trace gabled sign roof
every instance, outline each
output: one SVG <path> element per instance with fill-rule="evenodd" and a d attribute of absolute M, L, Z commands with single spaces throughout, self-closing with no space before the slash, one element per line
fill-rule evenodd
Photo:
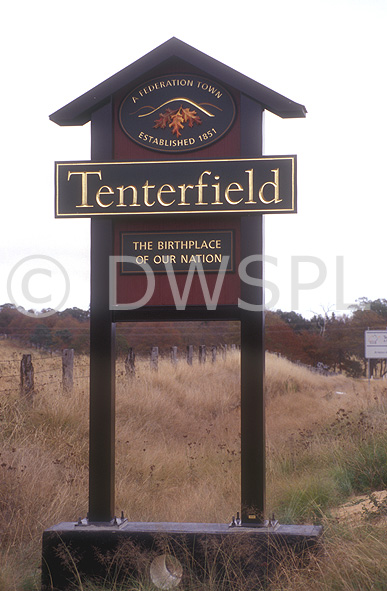
<path fill-rule="evenodd" d="M 51 120 L 61 126 L 72 126 L 83 125 L 91 120 L 92 113 L 108 101 L 110 97 L 121 89 L 172 58 L 177 58 L 203 71 L 214 79 L 218 79 L 222 83 L 233 87 L 254 100 L 271 112 L 283 118 L 296 118 L 305 117 L 307 111 L 303 105 L 296 103 L 194 48 L 176 38 L 172 38 L 144 56 L 49 116 Z"/>

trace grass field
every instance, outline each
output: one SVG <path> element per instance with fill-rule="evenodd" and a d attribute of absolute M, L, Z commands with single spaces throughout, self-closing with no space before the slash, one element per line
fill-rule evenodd
<path fill-rule="evenodd" d="M 382 381 L 369 383 L 340 376 L 324 377 L 267 354 L 267 513 L 273 513 L 281 523 L 320 523 L 324 525 L 324 551 L 302 569 L 287 561 L 282 561 L 267 587 L 271 591 L 387 590 L 387 493 L 381 492 L 387 488 L 387 383 Z M 168 360 L 159 362 L 159 372 L 150 371 L 148 361 L 138 361 L 136 377 L 128 378 L 120 361 L 117 365 L 116 511 L 134 521 L 183 521 L 228 523 L 239 508 L 240 490 L 239 355 L 231 352 L 225 360 L 192 366 L 180 361 L 175 368 Z M 0 591 L 39 590 L 41 534 L 45 528 L 61 521 L 73 521 L 86 516 L 88 500 L 88 361 L 85 356 L 76 359 L 74 392 L 66 395 L 61 390 L 61 360 L 41 352 L 18 349 L 3 341 L 0 345 L 0 471 Z M 25 352 L 33 352 L 36 392 L 32 403 L 22 398 L 18 389 L 20 358 Z"/>

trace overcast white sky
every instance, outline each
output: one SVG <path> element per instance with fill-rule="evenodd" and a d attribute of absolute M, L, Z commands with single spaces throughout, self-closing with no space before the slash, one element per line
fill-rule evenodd
<path fill-rule="evenodd" d="M 272 115 L 266 117 L 265 153 L 269 155 L 298 154 L 298 215 L 266 215 L 266 253 L 277 261 L 266 265 L 266 278 L 278 286 L 280 297 L 275 307 L 307 314 L 329 309 L 334 312 L 361 297 L 387 298 L 386 257 L 387 188 L 386 179 L 387 145 L 386 74 L 387 42 L 387 0 L 254 0 L 240 0 L 230 6 L 222 2 L 197 1 L 190 4 L 174 3 L 84 0 L 59 2 L 21 0 L 2 7 L 0 45 L 2 59 L 1 124 L 1 163 L 0 304 L 10 300 L 7 284 L 18 303 L 27 308 L 89 306 L 89 222 L 85 220 L 54 220 L 54 160 L 87 160 L 90 156 L 89 125 L 79 128 L 61 128 L 48 120 L 50 114 L 172 37 L 176 37 L 272 89 L 307 107 L 306 119 L 283 120 Z M 26 301 L 22 294 L 23 281 L 36 301 Z M 70 278 L 70 291 L 66 295 L 63 268 Z M 40 257 L 52 257 L 63 267 L 61 272 L 51 260 Z M 38 276 L 30 273 L 33 269 L 42 269 Z M 322 283 L 311 290 L 312 282 Z M 271 288 L 266 293 L 270 305 Z"/>

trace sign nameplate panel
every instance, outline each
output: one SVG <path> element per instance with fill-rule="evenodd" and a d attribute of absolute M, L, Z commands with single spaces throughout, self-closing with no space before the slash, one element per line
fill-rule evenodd
<path fill-rule="evenodd" d="M 178 214 L 233 213 L 296 213 L 296 156 L 278 156 L 246 159 L 138 162 L 56 162 L 56 187 L 55 210 L 56 217 L 84 217 L 120 215 Z"/>
<path fill-rule="evenodd" d="M 205 272 L 218 272 L 221 264 L 226 262 L 224 257 L 228 257 L 225 272 L 234 270 L 233 242 L 233 234 L 231 230 L 215 231 L 155 232 L 122 232 L 120 254 L 125 257 L 131 256 L 136 261 L 130 262 L 124 261 L 121 265 L 121 274 L 128 274 L 143 273 L 141 267 L 144 263 L 148 264 L 154 273 L 166 273 L 166 264 L 171 264 L 175 273 L 187 273 L 194 262 L 202 266 Z"/>

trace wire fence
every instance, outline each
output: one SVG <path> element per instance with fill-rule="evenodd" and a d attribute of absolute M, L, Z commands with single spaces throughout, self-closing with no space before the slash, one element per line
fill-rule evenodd
<path fill-rule="evenodd" d="M 10 357 L 0 360 L 0 393 L 18 392 L 27 398 L 32 398 L 35 393 L 46 387 L 60 388 L 65 392 L 71 392 L 76 385 L 86 385 L 90 377 L 90 361 L 87 355 L 74 355 L 74 349 L 65 349 L 61 352 L 46 352 L 34 354 L 22 354 L 14 352 Z M 196 348 L 192 345 L 188 345 L 185 351 L 178 351 L 178 347 L 170 347 L 170 362 L 174 365 L 183 360 L 189 365 L 193 364 L 195 354 L 198 364 L 215 363 L 219 358 L 225 359 L 228 351 L 238 351 L 239 345 L 224 345 L 207 347 L 203 344 Z M 120 359 L 120 374 L 130 378 L 136 375 L 137 363 L 138 359 L 145 360 L 143 355 L 136 357 L 134 349 L 130 347 L 126 356 Z M 158 347 L 152 347 L 149 354 L 149 369 L 157 372 L 160 356 Z"/>
<path fill-rule="evenodd" d="M 35 393 L 47 387 L 61 389 L 65 392 L 71 392 L 74 387 L 87 387 L 90 376 L 90 361 L 88 356 L 83 354 L 74 355 L 74 349 L 65 349 L 61 352 L 42 352 L 35 354 L 23 354 L 20 359 L 20 353 L 12 352 L 9 357 L 0 360 L 0 393 L 18 392 L 27 398 L 31 398 Z M 197 347 L 189 344 L 184 351 L 175 346 L 170 347 L 169 358 L 171 364 L 175 365 L 179 362 L 185 361 L 189 365 L 193 365 L 194 359 L 198 364 L 213 363 L 220 359 L 225 359 L 229 351 L 233 352 L 239 349 L 239 345 L 222 345 L 208 347 L 204 345 Z M 139 360 L 144 363 L 145 359 L 143 353 L 137 357 L 134 348 L 129 348 L 127 355 L 116 360 L 117 376 L 130 378 L 136 375 Z M 149 354 L 149 367 L 151 371 L 158 371 L 159 359 L 166 359 L 165 350 L 161 357 L 158 347 L 151 347 Z M 328 376 L 337 375 L 322 364 L 317 364 L 316 368 L 297 361 L 296 364 L 316 373 Z M 278 352 L 277 356 L 282 357 Z"/>
<path fill-rule="evenodd" d="M 64 350 L 59 353 L 48 353 L 26 354 L 14 353 L 9 357 L 0 360 L 0 393 L 6 393 L 17 392 L 27 397 L 31 397 L 34 393 L 47 387 L 66 390 L 71 390 L 75 384 L 81 380 L 85 382 L 89 379 L 89 361 L 86 355 L 80 355 L 75 361 L 73 356 L 69 365 L 66 354 L 68 350 Z"/>

